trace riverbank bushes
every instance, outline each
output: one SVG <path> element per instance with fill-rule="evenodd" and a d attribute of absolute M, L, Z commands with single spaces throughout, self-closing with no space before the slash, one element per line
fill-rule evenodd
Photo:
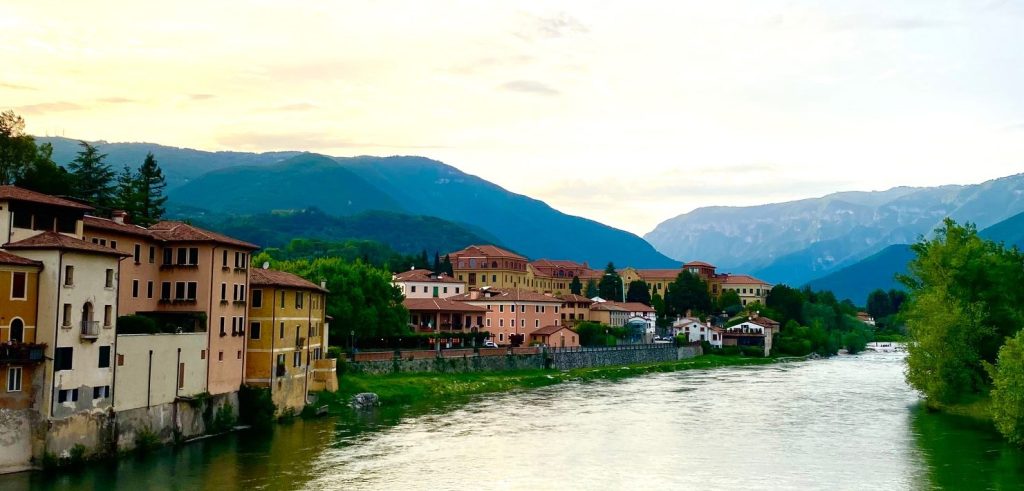
<path fill-rule="evenodd" d="M 1020 444 L 1024 442 L 1024 359 L 1019 332 L 1024 323 L 1024 291 L 1019 287 L 1024 281 L 1024 257 L 1019 250 L 981 239 L 973 225 L 961 226 L 948 218 L 930 240 L 923 240 L 911 247 L 917 256 L 909 263 L 909 275 L 900 279 L 911 291 L 902 315 L 906 320 L 909 335 L 907 381 L 925 395 L 928 405 L 934 408 L 956 407 L 970 401 L 991 397 L 991 418 L 1005 438 Z"/>

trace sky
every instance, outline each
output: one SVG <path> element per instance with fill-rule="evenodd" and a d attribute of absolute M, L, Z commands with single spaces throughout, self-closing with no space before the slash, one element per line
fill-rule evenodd
<path fill-rule="evenodd" d="M 334 155 L 424 155 L 570 212 L 642 235 L 664 220 L 706 205 L 742 206 L 818 196 L 838 191 L 978 182 L 1024 171 L 1024 2 L 1012 1 L 636 1 L 278 1 L 72 2 L 37 0 L 0 2 L 0 110 L 13 109 L 25 118 L 29 133 L 91 140 L 142 141 L 209 150 L 305 150 Z"/>

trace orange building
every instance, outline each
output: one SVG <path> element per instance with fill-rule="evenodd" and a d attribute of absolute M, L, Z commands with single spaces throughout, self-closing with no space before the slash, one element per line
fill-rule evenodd
<path fill-rule="evenodd" d="M 492 338 L 498 345 L 511 345 L 516 346 L 527 343 L 531 333 L 543 327 L 560 325 L 560 312 L 562 300 L 556 297 L 523 289 L 507 289 L 486 288 L 449 298 L 450 300 L 487 308 L 483 330 L 491 333 Z"/>
<path fill-rule="evenodd" d="M 578 333 L 565 326 L 547 326 L 530 333 L 530 344 L 539 344 L 551 347 L 563 348 L 580 346 Z"/>

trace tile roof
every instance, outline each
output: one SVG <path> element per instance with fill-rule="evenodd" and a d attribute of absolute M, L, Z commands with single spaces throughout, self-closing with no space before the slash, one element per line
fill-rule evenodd
<path fill-rule="evenodd" d="M 19 250 L 46 250 L 50 249 L 67 250 L 90 253 L 111 255 L 123 257 L 129 257 L 131 254 L 120 252 L 112 248 L 95 244 L 62 234 L 54 232 L 43 232 L 33 236 L 16 242 L 8 243 L 3 246 L 4 249 Z"/>
<path fill-rule="evenodd" d="M 649 278 L 670 279 L 674 280 L 683 271 L 680 267 L 679 269 L 637 269 L 636 272 L 642 278 Z"/>
<path fill-rule="evenodd" d="M 553 325 L 540 328 L 532 332 L 531 335 L 551 335 L 559 331 L 563 330 L 568 330 L 575 333 L 575 331 L 570 328 L 566 326 L 556 326 Z"/>
<path fill-rule="evenodd" d="M 562 303 L 561 299 L 553 296 L 534 292 L 529 290 L 517 289 L 509 289 L 490 288 L 474 292 L 469 292 L 448 298 L 455 301 L 470 302 L 537 302 Z M 474 293 L 478 293 L 479 297 L 475 299 L 471 298 Z"/>
<path fill-rule="evenodd" d="M 41 262 L 18 256 L 4 251 L 0 251 L 0 264 L 4 265 L 25 266 L 42 266 Z"/>
<path fill-rule="evenodd" d="M 246 249 L 254 250 L 259 248 L 259 246 L 220 234 L 199 228 L 183 222 L 173 221 L 161 221 L 151 226 L 149 229 L 153 236 L 161 240 L 172 242 L 214 242 Z"/>
<path fill-rule="evenodd" d="M 597 302 L 592 304 L 590 308 L 592 310 L 607 311 L 611 311 L 626 312 L 627 310 L 621 306 L 614 302 Z"/>
<path fill-rule="evenodd" d="M 146 237 L 152 239 L 153 235 L 149 230 L 139 225 L 118 223 L 113 220 L 87 215 L 84 218 L 84 224 L 86 228 L 100 229 L 113 232 Z"/>
<path fill-rule="evenodd" d="M 408 298 L 403 300 L 403 304 L 409 311 L 444 311 L 467 312 L 488 312 L 486 307 L 474 305 L 460 301 L 454 301 L 449 299 L 435 298 Z"/>
<path fill-rule="evenodd" d="M 328 290 L 297 275 L 282 271 L 258 268 L 250 269 L 250 286 L 273 286 L 324 292 L 328 292 Z"/>
<path fill-rule="evenodd" d="M 715 276 L 715 280 L 723 284 L 752 284 L 771 285 L 750 275 L 740 274 L 727 274 L 720 274 Z"/>
<path fill-rule="evenodd" d="M 566 302 L 588 303 L 589 304 L 594 302 L 591 299 L 584 296 L 573 294 L 567 294 L 569 295 L 564 295 L 557 297 Z"/>
<path fill-rule="evenodd" d="M 688 262 L 683 265 L 685 267 L 693 266 L 698 267 L 708 267 L 715 268 L 715 266 L 703 261 L 690 261 L 692 262 Z"/>
<path fill-rule="evenodd" d="M 637 302 L 605 302 L 608 303 L 612 303 L 630 312 L 655 312 L 655 309 L 653 307 Z"/>
<path fill-rule="evenodd" d="M 0 188 L 0 200 L 6 200 L 21 201 L 70 208 L 87 211 L 94 209 L 90 206 L 70 200 L 57 197 L 37 192 L 11 185 L 2 185 Z"/>
<path fill-rule="evenodd" d="M 395 275 L 393 281 L 407 282 L 411 281 L 420 282 L 453 283 L 462 284 L 464 282 L 451 277 L 443 273 L 436 275 L 431 271 L 426 269 L 415 269 L 401 272 Z"/>
<path fill-rule="evenodd" d="M 469 257 L 500 257 L 525 260 L 526 258 L 502 248 L 492 245 L 471 245 L 461 250 L 450 253 L 449 257 L 460 257 L 464 256 Z"/>

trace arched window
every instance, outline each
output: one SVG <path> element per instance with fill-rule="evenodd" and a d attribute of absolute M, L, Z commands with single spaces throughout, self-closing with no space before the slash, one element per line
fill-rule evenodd
<path fill-rule="evenodd" d="M 19 343 L 24 342 L 24 324 L 22 320 L 18 318 L 14 318 L 11 322 L 10 327 L 10 336 L 9 340 L 13 343 Z"/>

